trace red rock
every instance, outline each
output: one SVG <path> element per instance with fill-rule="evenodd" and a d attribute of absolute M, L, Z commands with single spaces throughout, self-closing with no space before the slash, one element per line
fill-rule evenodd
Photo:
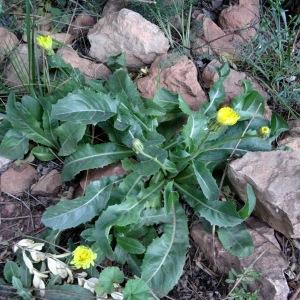
<path fill-rule="evenodd" d="M 70 64 L 72 67 L 77 68 L 83 73 L 87 79 L 106 79 L 110 76 L 111 72 L 104 64 L 100 63 L 96 63 L 90 60 L 83 58 L 78 55 L 76 51 L 71 48 L 70 48 L 65 47 L 58 50 L 57 53 L 65 62 L 66 63 Z"/>
<path fill-rule="evenodd" d="M 59 190 L 62 184 L 61 176 L 57 170 L 52 170 L 47 174 L 43 176 L 39 179 L 37 183 L 33 184 L 31 187 L 31 193 L 34 195 L 41 195 L 45 196 L 50 195 L 55 195 Z"/>
<path fill-rule="evenodd" d="M 21 195 L 30 188 L 31 184 L 35 181 L 37 174 L 37 170 L 30 165 L 26 164 L 18 167 L 12 167 L 10 168 L 2 174 L 0 178 L 1 182 L 0 184 L 1 192 L 2 192 L 14 195 Z"/>
<path fill-rule="evenodd" d="M 86 186 L 89 182 L 93 181 L 98 180 L 102 177 L 107 176 L 121 176 L 126 174 L 126 172 L 122 167 L 121 163 L 117 163 L 119 164 L 115 164 L 107 166 L 102 168 L 90 170 L 86 173 L 88 175 L 83 176 L 83 178 L 80 182 L 80 187 L 84 190 Z"/>
<path fill-rule="evenodd" d="M 180 94 L 186 102 L 193 110 L 197 110 L 201 104 L 207 100 L 207 97 L 205 93 L 202 89 L 198 81 L 197 74 L 197 69 L 194 63 L 187 56 L 183 56 L 173 59 L 171 55 L 164 55 L 157 58 L 151 66 L 148 76 L 137 80 L 137 86 L 143 97 L 148 98 L 152 98 L 158 88 L 163 87 L 172 92 Z"/>

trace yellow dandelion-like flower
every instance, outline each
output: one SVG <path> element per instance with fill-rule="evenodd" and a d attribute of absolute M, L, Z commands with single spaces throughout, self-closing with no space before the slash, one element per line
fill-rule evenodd
<path fill-rule="evenodd" d="M 37 42 L 38 45 L 45 50 L 50 53 L 54 52 L 53 51 L 53 40 L 51 36 L 45 36 L 41 35 L 36 38 Z"/>
<path fill-rule="evenodd" d="M 93 252 L 94 251 L 90 248 L 85 246 L 78 246 L 73 252 L 73 260 L 71 261 L 71 265 L 72 264 L 78 269 L 82 268 L 83 269 L 87 269 L 91 266 L 94 266 L 94 261 L 96 260 L 97 256 L 97 254 Z"/>
<path fill-rule="evenodd" d="M 268 126 L 263 126 L 259 128 L 258 133 L 261 137 L 268 137 L 270 133 L 271 130 L 270 129 Z"/>
<path fill-rule="evenodd" d="M 228 107 L 223 107 L 217 111 L 217 121 L 220 125 L 229 126 L 235 125 L 240 118 L 240 115 L 235 111 L 231 108 L 227 106 Z"/>

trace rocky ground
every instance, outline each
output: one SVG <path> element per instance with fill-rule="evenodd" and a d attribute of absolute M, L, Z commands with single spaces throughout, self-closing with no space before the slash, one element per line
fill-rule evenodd
<path fill-rule="evenodd" d="M 218 78 L 215 68 L 223 57 L 231 61 L 238 59 L 243 45 L 256 35 L 260 20 L 259 0 L 240 0 L 229 3 L 225 1 L 203 1 L 193 10 L 191 50 L 178 52 L 171 51 L 170 42 L 160 28 L 147 20 L 140 14 L 127 8 L 127 1 L 109 0 L 104 7 L 101 17 L 97 18 L 85 13 L 75 15 L 71 23 L 64 32 L 52 33 L 50 27 L 41 28 L 40 33 L 49 34 L 56 40 L 64 44 L 58 51 L 63 60 L 79 70 L 89 79 L 100 79 L 109 77 L 110 71 L 106 64 L 109 57 L 124 52 L 126 56 L 126 63 L 135 78 L 138 89 L 145 98 L 151 98 L 158 86 L 157 78 L 160 77 L 159 86 L 180 94 L 192 109 L 196 110 L 202 102 L 207 101 L 207 91 Z M 257 199 L 257 206 L 254 217 L 246 222 L 256 246 L 254 254 L 246 259 L 236 259 L 223 250 L 220 243 L 211 234 L 206 232 L 199 220 L 191 215 L 191 248 L 186 264 L 184 276 L 166 299 L 224 299 L 229 290 L 224 280 L 228 272 L 233 268 L 241 272 L 251 268 L 261 273 L 261 280 L 252 288 L 260 290 L 261 297 L 267 300 L 300 299 L 300 122 L 290 121 L 290 132 L 277 142 L 278 147 L 277 151 L 249 153 L 242 158 L 232 161 L 228 167 L 228 185 L 232 186 L 240 199 L 244 199 L 246 183 L 250 183 L 254 187 Z M 9 247 L 15 239 L 28 235 L 34 235 L 43 231 L 40 220 L 44 208 L 54 203 L 62 196 L 71 199 L 82 192 L 87 182 L 109 174 L 118 174 L 122 171 L 118 165 L 92 172 L 81 178 L 81 183 L 63 184 L 60 177 L 61 163 L 40 164 L 35 161 L 14 162 L 1 158 L 0 165 L 1 169 L 0 228 L 0 260 L 1 266 L 10 255 Z M 0 56 L 0 62 L 5 65 L 4 77 L 7 84 L 14 88 L 22 83 L 12 64 L 12 56 L 23 62 L 25 81 L 28 68 L 26 41 L 18 38 L 4 27 L 0 27 L 0 34 L 2 53 L 13 51 L 8 60 L 4 56 Z M 266 99 L 266 116 L 270 118 L 270 97 L 258 80 L 238 69 L 232 62 L 230 75 L 224 83 L 228 102 L 242 91 L 241 80 L 248 79 Z"/>

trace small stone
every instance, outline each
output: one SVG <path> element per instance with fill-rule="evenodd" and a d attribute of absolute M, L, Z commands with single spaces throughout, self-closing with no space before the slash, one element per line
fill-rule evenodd
<path fill-rule="evenodd" d="M 57 53 L 64 61 L 65 63 L 69 64 L 74 68 L 78 68 L 83 74 L 88 79 L 106 79 L 110 76 L 111 72 L 104 64 L 100 63 L 96 63 L 90 60 L 83 58 L 78 55 L 76 51 L 71 48 L 70 48 L 65 47 L 58 50 Z"/>
<path fill-rule="evenodd" d="M 206 258 L 214 266 L 215 270 L 226 275 L 232 268 L 239 272 L 242 272 L 248 268 L 253 269 L 260 273 L 262 277 L 251 287 L 255 290 L 259 290 L 259 299 L 274 300 L 280 300 L 287 299 L 289 292 L 289 288 L 284 275 L 284 270 L 288 267 L 288 263 L 282 255 L 279 245 L 274 236 L 274 230 L 263 223 L 254 218 L 250 218 L 247 222 L 247 226 L 253 240 L 254 246 L 254 252 L 251 256 L 241 259 L 233 256 L 224 249 L 217 238 L 213 241 L 212 234 L 206 231 L 201 224 L 194 225 L 191 230 L 191 235 L 193 239 Z"/>
<path fill-rule="evenodd" d="M 123 168 L 120 162 L 116 164 L 110 165 L 102 168 L 90 170 L 86 173 L 88 175 L 84 175 L 80 182 L 80 187 L 84 190 L 88 184 L 92 181 L 96 181 L 105 176 L 121 176 L 126 174 L 126 172 Z"/>
<path fill-rule="evenodd" d="M 89 31 L 88 38 L 91 44 L 90 55 L 105 63 L 109 57 L 123 53 L 125 53 L 126 59 L 126 66 L 134 68 L 138 68 L 153 62 L 157 56 L 167 53 L 169 46 L 168 40 L 158 26 L 155 25 L 148 21 L 139 14 L 133 11 L 127 9 L 123 9 L 116 13 L 110 14 L 100 19 L 96 25 Z"/>
<path fill-rule="evenodd" d="M 104 7 L 101 15 L 102 17 L 116 12 L 119 12 L 121 9 L 126 8 L 128 1 L 129 0 L 108 0 L 105 5 Z"/>
<path fill-rule="evenodd" d="M 76 37 L 81 36 L 87 34 L 89 29 L 94 26 L 96 22 L 94 18 L 88 14 L 82 13 L 83 14 L 79 14 L 71 24 L 69 28 L 69 33 L 75 36 Z"/>
<path fill-rule="evenodd" d="M 51 195 L 55 195 L 59 190 L 62 185 L 61 175 L 58 171 L 54 169 L 47 174 L 43 176 L 39 179 L 37 183 L 33 184 L 31 187 L 31 193 L 34 195 L 41 195 L 46 196 Z"/>
<path fill-rule="evenodd" d="M 227 8 L 222 11 L 219 17 L 219 22 L 222 28 L 226 32 L 235 32 L 241 36 L 245 41 L 248 41 L 256 35 L 256 29 L 258 25 L 260 18 L 259 10 L 260 8 L 259 0 L 241 0 L 238 5 L 231 6 Z"/>
<path fill-rule="evenodd" d="M 149 75 L 143 78 L 137 80 L 137 86 L 143 97 L 148 98 L 152 98 L 157 90 L 161 87 L 165 88 L 170 91 L 181 95 L 191 109 L 196 110 L 200 107 L 201 104 L 207 101 L 207 97 L 205 93 L 202 89 L 198 81 L 197 74 L 197 69 L 193 61 L 184 56 L 176 57 L 174 58 L 170 55 L 164 55 L 157 58 L 153 63 L 149 71 Z"/>
<path fill-rule="evenodd" d="M 0 178 L 1 182 L 0 184 L 1 192 L 18 196 L 22 195 L 25 191 L 29 190 L 29 189 L 31 185 L 36 179 L 37 173 L 36 169 L 31 166 L 31 165 L 26 164 L 18 167 L 15 166 L 10 168 L 2 174 Z"/>
<path fill-rule="evenodd" d="M 1 40 L 0 49 L 0 63 L 2 62 L 6 55 L 7 56 L 10 52 L 10 51 L 16 47 L 18 43 L 18 40 L 14 33 L 13 33 L 9 31 L 5 28 L 4 27 L 0 27 L 0 42 Z"/>
<path fill-rule="evenodd" d="M 246 196 L 246 187 L 247 183 L 251 184 L 255 192 L 257 204 L 255 214 L 262 220 L 269 224 L 271 227 L 289 237 L 296 238 L 300 238 L 300 152 L 296 151 L 272 151 L 268 152 L 249 152 L 241 158 L 234 161 L 229 164 L 228 172 L 228 176 L 234 188 L 237 192 L 241 199 L 245 200 Z"/>

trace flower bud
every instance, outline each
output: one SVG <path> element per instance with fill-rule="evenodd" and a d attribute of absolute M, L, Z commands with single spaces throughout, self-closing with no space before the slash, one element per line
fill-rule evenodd
<path fill-rule="evenodd" d="M 135 153 L 139 154 L 139 153 L 143 152 L 144 147 L 142 143 L 139 139 L 134 139 L 132 145 L 132 147 Z"/>

